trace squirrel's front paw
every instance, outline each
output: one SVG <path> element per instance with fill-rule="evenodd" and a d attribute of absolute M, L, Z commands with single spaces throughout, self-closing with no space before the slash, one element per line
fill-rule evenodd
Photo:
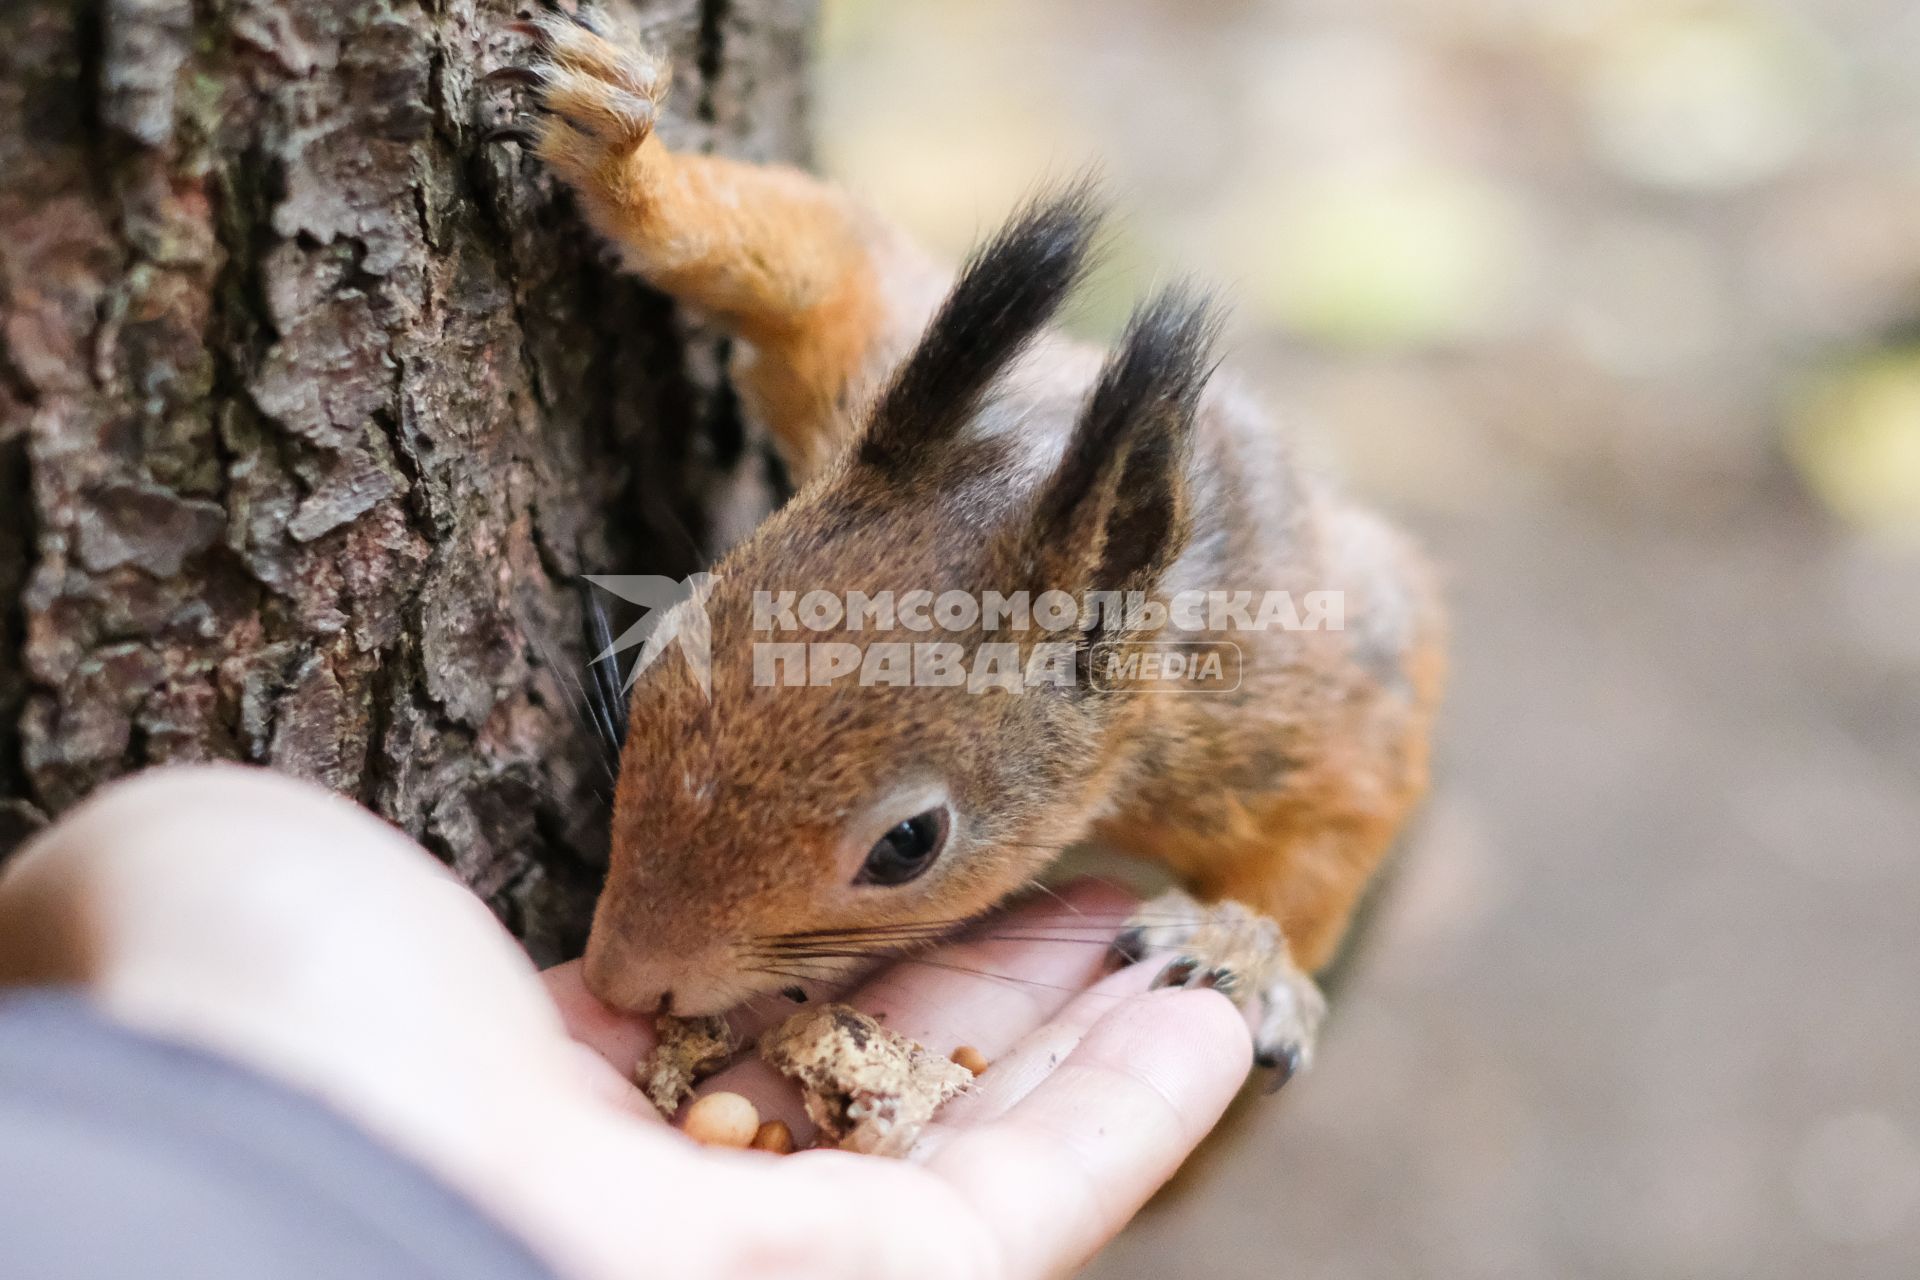
<path fill-rule="evenodd" d="M 516 124 L 488 131 L 487 140 L 508 140 L 536 146 L 544 160 L 567 174 L 595 173 L 603 162 L 630 156 L 650 135 L 671 81 L 668 63 L 610 38 L 596 20 L 549 9 L 532 18 L 510 24 L 508 28 L 532 40 L 533 56 L 525 64 L 501 68 L 484 77 L 488 83 L 523 85 L 533 90 L 538 121 L 530 128 Z"/>
<path fill-rule="evenodd" d="M 1155 986 L 1213 987 L 1249 1010 L 1253 1020 L 1256 1064 L 1276 1071 L 1274 1088 L 1310 1064 L 1318 1031 L 1327 1003 L 1312 978 L 1295 965 L 1278 923 L 1234 901 L 1205 904 L 1175 889 L 1144 905 L 1114 943 L 1118 952 L 1133 961 L 1153 952 L 1172 952 L 1172 957 L 1156 978 Z"/>

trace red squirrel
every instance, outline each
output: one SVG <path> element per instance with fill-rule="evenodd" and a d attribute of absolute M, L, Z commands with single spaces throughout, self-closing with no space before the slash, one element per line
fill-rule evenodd
<path fill-rule="evenodd" d="M 1065 336 L 1049 323 L 1086 269 L 1099 216 L 1084 186 L 1034 201 L 952 273 L 843 191 L 797 170 L 669 151 L 653 131 L 669 68 L 588 20 L 550 11 L 514 26 L 531 41 L 529 61 L 494 74 L 531 91 L 539 114 L 519 137 L 572 188 L 591 223 L 645 280 L 719 323 L 736 341 L 732 374 L 743 408 L 772 434 L 798 493 L 717 565 L 703 601 L 710 671 L 667 653 L 634 680 L 615 799 L 610 866 L 584 956 L 586 984 L 605 1003 L 628 1010 L 708 1015 L 794 986 L 794 976 L 843 979 L 869 957 L 943 937 L 1030 885 L 1059 852 L 1085 841 L 1163 863 L 1186 888 L 1149 903 L 1116 943 L 1124 954 L 1171 948 L 1163 982 L 1217 986 L 1249 1010 L 1259 1063 L 1290 1073 L 1306 1063 L 1325 1004 L 1310 975 L 1331 959 L 1358 899 L 1427 784 L 1429 731 L 1443 682 L 1443 619 L 1428 567 L 1400 534 L 1307 476 L 1270 418 L 1214 374 L 1214 315 L 1203 298 L 1176 287 L 1143 304 L 1110 354 Z M 1046 633 L 983 614 L 941 632 L 963 655 L 1065 653 L 1068 679 L 1015 690 L 939 682 L 774 682 L 754 652 L 772 639 L 871 645 L 875 635 L 846 621 L 816 632 L 769 634 L 769 596 L 779 592 L 1121 594 L 1164 607 L 1087 612 Z M 1246 628 L 1244 615 L 1189 612 L 1199 630 L 1171 631 L 1167 603 L 1233 594 L 1340 592 L 1343 626 Z M 1235 678 L 1187 695 L 1144 681 L 1099 682 L 1096 657 L 1159 650 L 1230 656 Z"/>

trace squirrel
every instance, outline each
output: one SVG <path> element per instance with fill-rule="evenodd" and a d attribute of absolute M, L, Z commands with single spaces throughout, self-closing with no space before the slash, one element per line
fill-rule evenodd
<path fill-rule="evenodd" d="M 594 19 L 549 9 L 514 24 L 529 56 L 488 76 L 534 95 L 529 127 L 494 132 L 527 146 L 571 188 L 591 224 L 644 280 L 720 324 L 734 341 L 731 376 L 743 409 L 768 431 L 798 490 L 716 567 L 701 600 L 711 668 L 654 661 L 633 681 L 612 817 L 610 861 L 585 950 L 585 982 L 598 999 L 624 1011 L 714 1015 L 763 994 L 805 998 L 793 978 L 845 979 L 866 959 L 949 935 L 1027 887 L 1063 849 L 1087 842 L 1164 864 L 1185 887 L 1149 902 L 1114 944 L 1124 956 L 1171 950 L 1161 983 L 1216 986 L 1248 1011 L 1258 1063 L 1286 1076 L 1306 1065 L 1325 1003 L 1311 975 L 1330 961 L 1362 892 L 1427 786 L 1430 729 L 1443 682 L 1443 619 L 1431 569 L 1404 536 L 1306 474 L 1269 418 L 1214 373 L 1215 314 L 1203 296 L 1176 286 L 1140 306 L 1111 354 L 1065 336 L 1050 321 L 1088 267 L 1100 213 L 1085 183 L 1031 202 L 953 274 L 846 192 L 797 170 L 669 150 L 655 132 L 670 68 Z M 769 637 L 767 595 L 791 587 L 864 592 L 1110 592 L 1153 603 L 1228 589 L 1343 593 L 1342 626 L 1246 628 L 1209 615 L 1179 634 L 1151 606 L 1077 616 L 1063 629 L 1072 679 L 1014 692 L 935 682 L 770 682 L 748 654 Z M 1238 681 L 1192 697 L 1142 681 L 1097 682 L 1091 655 L 1170 645 L 1184 653 L 1230 644 Z M 1024 660 L 1060 638 L 982 616 L 945 632 L 967 654 L 1000 642 Z M 860 619 L 844 618 L 812 639 L 862 642 Z"/>

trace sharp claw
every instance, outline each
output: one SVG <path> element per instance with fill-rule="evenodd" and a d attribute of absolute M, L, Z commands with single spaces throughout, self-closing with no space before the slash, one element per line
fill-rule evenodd
<path fill-rule="evenodd" d="M 1168 964 L 1155 979 L 1152 985 L 1156 989 L 1172 986 L 1181 986 L 1186 984 L 1198 969 L 1198 962 L 1191 957 L 1181 957 Z"/>
<path fill-rule="evenodd" d="M 1260 1050 L 1255 1057 L 1256 1065 L 1273 1073 L 1265 1084 L 1263 1092 L 1269 1095 L 1277 1091 L 1299 1072 L 1302 1062 L 1302 1052 L 1298 1045 L 1291 1045 L 1275 1050 Z"/>
<path fill-rule="evenodd" d="M 488 130 L 481 135 L 482 144 L 490 144 L 502 142 L 512 142 L 524 147 L 529 147 L 537 144 L 537 139 L 531 131 L 517 126 L 498 126 Z"/>
<path fill-rule="evenodd" d="M 540 87 L 548 83 L 549 76 L 538 68 L 513 65 L 508 65 L 497 69 L 482 76 L 481 83 L 487 85 L 514 85 L 530 87 Z"/>
<path fill-rule="evenodd" d="M 1147 950 L 1146 929 L 1142 926 L 1135 926 L 1124 930 L 1115 937 L 1111 945 L 1113 954 L 1118 960 L 1121 966 L 1137 963 L 1145 957 Z"/>
<path fill-rule="evenodd" d="M 1231 998 L 1237 990 L 1240 982 L 1238 974 L 1232 969 L 1226 966 L 1216 966 L 1204 972 L 1197 985 L 1214 989 Z"/>
<path fill-rule="evenodd" d="M 569 15 L 574 23 L 594 35 L 605 39 L 608 33 L 603 24 L 581 11 L 577 11 Z"/>
<path fill-rule="evenodd" d="M 508 22 L 503 29 L 527 38 L 539 44 L 545 45 L 549 36 L 538 22 L 527 20 Z"/>

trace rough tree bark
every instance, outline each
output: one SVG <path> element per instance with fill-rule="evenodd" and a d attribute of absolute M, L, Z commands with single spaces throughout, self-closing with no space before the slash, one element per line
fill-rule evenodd
<path fill-rule="evenodd" d="M 544 959 L 577 944 L 602 851 L 609 772 L 575 705 L 584 659 L 574 575 L 592 571 L 682 573 L 761 512 L 775 483 L 763 445 L 733 413 L 717 342 L 643 287 L 616 275 L 569 202 L 517 147 L 480 140 L 510 104 L 478 79 L 514 52 L 513 0 L 15 0 L 0 7 L 0 850 L 110 778 L 163 760 L 259 761 L 357 797 L 446 859 Z M 676 93 L 663 132 L 671 143 L 763 158 L 799 156 L 808 0 L 643 0 L 619 14 L 676 59 Z"/>

